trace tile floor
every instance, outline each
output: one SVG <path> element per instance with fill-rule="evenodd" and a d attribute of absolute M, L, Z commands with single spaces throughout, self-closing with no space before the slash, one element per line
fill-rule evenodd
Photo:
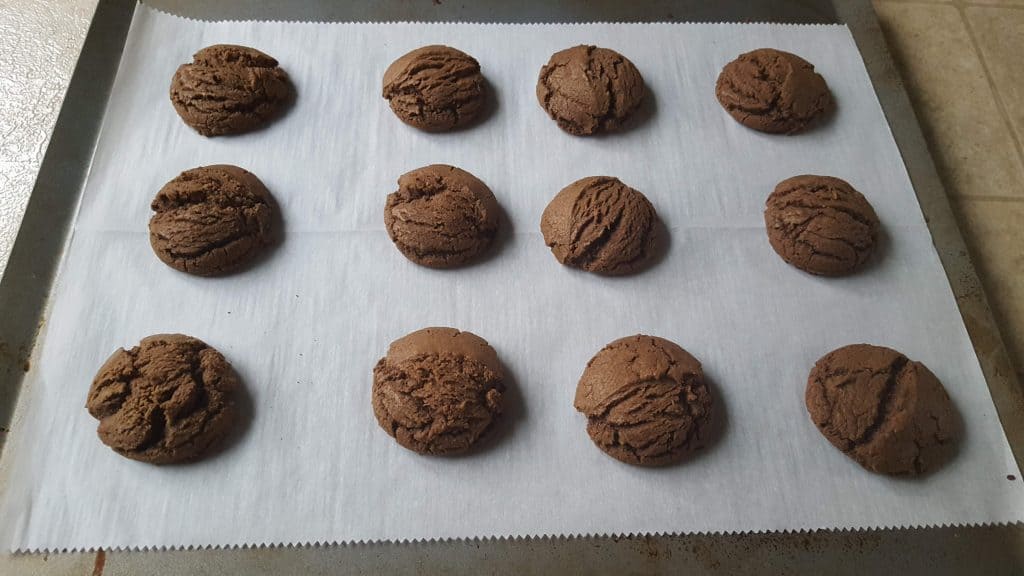
<path fill-rule="evenodd" d="M 957 217 L 1018 375 L 1024 380 L 1024 144 L 1024 0 L 873 0 L 879 21 L 900 71 Z"/>

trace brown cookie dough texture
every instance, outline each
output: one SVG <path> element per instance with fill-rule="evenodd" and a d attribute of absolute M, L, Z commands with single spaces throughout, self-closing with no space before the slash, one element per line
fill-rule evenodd
<path fill-rule="evenodd" d="M 421 265 L 434 268 L 449 268 L 468 263 L 489 248 L 498 230 L 498 204 L 492 192 L 484 183 L 466 171 L 447 165 L 431 165 L 405 173 L 398 179 L 399 189 L 387 197 L 384 214 L 385 225 L 390 237 L 398 249 L 410 260 Z"/>
<path fill-rule="evenodd" d="M 764 218 L 769 241 L 774 250 L 788 263 L 809 273 L 828 276 L 841 276 L 855 271 L 869 259 L 874 250 L 879 224 L 878 217 L 864 196 L 843 180 L 829 176 L 801 175 L 780 182 L 767 200 Z"/>
<path fill-rule="evenodd" d="M 410 126 L 429 132 L 441 132 L 464 126 L 472 121 L 479 115 L 485 100 L 484 83 L 479 64 L 473 57 L 456 49 L 441 45 L 430 45 L 411 51 L 392 63 L 383 74 L 383 97 L 389 101 L 390 106 L 397 117 Z"/>
<path fill-rule="evenodd" d="M 806 391 L 806 405 L 812 420 L 824 436 L 836 447 L 870 471 L 895 475 L 915 475 L 930 471 L 947 458 L 957 434 L 957 422 L 950 399 L 941 383 L 925 366 L 892 349 L 858 343 L 837 349 L 819 359 L 809 375 Z"/>
<path fill-rule="evenodd" d="M 172 79 L 170 97 L 175 109 L 184 122 L 204 136 L 212 136 L 244 133 L 259 128 L 280 114 L 292 98 L 294 91 L 287 75 L 275 59 L 253 48 L 234 45 L 212 45 L 195 53 L 192 63 L 180 65 Z"/>
<path fill-rule="evenodd" d="M 169 182 L 158 193 L 150 205 L 154 213 L 149 224 L 151 246 L 159 258 L 168 265 L 183 272 L 204 276 L 226 273 L 252 260 L 274 241 L 273 226 L 276 209 L 270 194 L 258 178 L 237 166 L 214 165 L 187 170 Z"/>
<path fill-rule="evenodd" d="M 545 242 L 559 262 L 569 266 L 605 275 L 622 275 L 639 271 L 649 263 L 657 245 L 658 218 L 653 206 L 643 194 L 613 177 L 596 176 L 581 179 L 562 189 L 548 205 L 542 214 L 541 229 Z"/>
<path fill-rule="evenodd" d="M 770 133 L 796 133 L 804 130 L 817 119 L 830 112 L 833 107 L 832 95 L 823 77 L 814 71 L 813 65 L 796 55 L 775 49 L 758 49 L 741 55 L 723 68 L 716 83 L 716 96 L 723 108 L 736 120 L 749 128 Z"/>
<path fill-rule="evenodd" d="M 499 416 L 502 408 L 503 370 L 495 351 L 485 340 L 471 333 L 443 327 L 421 329 L 393 342 L 385 355 L 373 369 L 372 406 L 379 425 L 402 446 L 418 453 L 440 455 L 465 451 L 479 440 Z"/>
<path fill-rule="evenodd" d="M 577 386 L 574 406 L 588 418 L 587 430 L 596 446 L 611 456 L 628 464 L 654 466 L 676 463 L 699 446 L 710 419 L 712 398 L 704 380 L 700 362 L 673 342 L 657 337 L 637 335 L 613 341 L 590 360 Z"/>
<path fill-rule="evenodd" d="M 630 60 L 613 50 L 591 46 L 582 45 L 556 52 L 541 70 L 536 89 L 537 97 L 541 105 L 565 132 L 579 136 L 611 131 L 620 127 L 639 107 L 645 95 L 645 86 L 641 74 Z"/>
<path fill-rule="evenodd" d="M 175 463 L 197 459 L 210 452 L 230 431 L 236 420 L 235 396 L 240 385 L 230 365 L 219 352 L 198 339 L 178 334 L 149 336 L 132 349 L 116 351 L 99 370 L 89 390 L 86 406 L 90 414 L 99 420 L 98 434 L 101 441 L 123 456 L 136 460 L 157 464 Z"/>

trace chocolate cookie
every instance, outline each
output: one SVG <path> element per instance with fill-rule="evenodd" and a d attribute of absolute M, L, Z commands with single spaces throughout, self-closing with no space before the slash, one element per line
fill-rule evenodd
<path fill-rule="evenodd" d="M 389 101 L 390 106 L 397 117 L 410 126 L 429 132 L 441 132 L 464 126 L 473 121 L 483 108 L 485 99 L 484 82 L 478 62 L 468 54 L 447 46 L 432 45 L 415 49 L 396 60 L 385 71 L 383 79 L 383 97 Z"/>
<path fill-rule="evenodd" d="M 723 108 L 740 123 L 750 128 L 769 133 L 796 133 L 804 130 L 816 120 L 830 112 L 834 106 L 831 93 L 823 77 L 814 71 L 814 66 L 798 56 L 787 52 L 771 49 L 760 49 L 742 54 L 723 68 L 716 83 L 716 96 Z"/>
<path fill-rule="evenodd" d="M 677 462 L 699 446 L 710 419 L 712 398 L 704 380 L 700 362 L 673 342 L 657 337 L 637 335 L 616 340 L 606 346 L 589 361 L 577 387 L 574 407 L 588 417 L 587 430 L 593 441 L 602 451 L 623 462 L 636 465 L 657 466 Z"/>
<path fill-rule="evenodd" d="M 597 176 L 581 179 L 562 189 L 547 206 L 542 214 L 541 229 L 545 242 L 559 262 L 569 266 L 605 275 L 622 275 L 639 271 L 649 263 L 657 245 L 658 218 L 653 206 L 643 194 L 613 177 Z"/>
<path fill-rule="evenodd" d="M 209 276 L 229 272 L 252 260 L 274 241 L 273 223 L 276 217 L 276 206 L 269 192 L 256 176 L 236 166 L 214 165 L 187 170 L 163 186 L 150 205 L 154 213 L 149 224 L 151 246 L 162 261 L 180 271 L 202 276 Z"/>
<path fill-rule="evenodd" d="M 837 349 L 818 359 L 809 376 L 806 391 L 806 405 L 812 420 L 824 436 L 836 447 L 870 471 L 896 475 L 916 475 L 932 470 L 947 458 L 958 435 L 958 421 L 949 397 L 939 380 L 923 365 L 892 349 L 858 343 Z"/>
<path fill-rule="evenodd" d="M 541 105 L 565 132 L 580 136 L 616 130 L 639 108 L 645 94 L 645 86 L 641 74 L 630 60 L 613 50 L 591 46 L 582 45 L 556 52 L 541 70 L 536 89 L 537 97 Z"/>
<path fill-rule="evenodd" d="M 503 370 L 495 351 L 485 340 L 471 333 L 449 328 L 426 328 L 411 333 L 391 343 L 386 356 L 377 363 L 373 371 L 372 406 L 379 425 L 403 446 L 418 453 L 440 455 L 462 452 L 474 445 L 489 429 L 502 411 Z"/>
<path fill-rule="evenodd" d="M 86 406 L 90 414 L 99 420 L 98 435 L 102 442 L 126 458 L 157 464 L 177 463 L 197 459 L 209 453 L 230 431 L 236 420 L 235 396 L 240 385 L 230 365 L 219 352 L 198 339 L 178 334 L 149 336 L 130 350 L 120 349 L 113 353 L 97 373 L 89 391 Z"/>
<path fill-rule="evenodd" d="M 769 241 L 774 250 L 787 262 L 807 272 L 828 276 L 846 275 L 856 270 L 869 259 L 875 247 L 879 221 L 872 207 L 865 197 L 843 180 L 829 176 L 803 175 L 787 179 L 779 183 L 767 200 L 764 216 Z"/>
<path fill-rule="evenodd" d="M 175 109 L 184 122 L 204 136 L 213 136 L 248 132 L 261 127 L 280 114 L 293 98 L 294 90 L 287 75 L 275 59 L 255 49 L 242 46 L 218 44 L 204 48 L 195 54 L 192 63 L 180 65 L 173 78 L 170 89 L 170 97 Z"/>
<path fill-rule="evenodd" d="M 485 251 L 492 243 L 499 225 L 497 200 L 487 186 L 471 174 L 456 167 L 444 165 L 431 165 L 408 172 L 398 179 L 399 189 L 387 196 L 384 213 L 385 226 L 390 237 L 398 249 L 410 260 L 421 265 L 434 268 L 451 268 L 467 263 Z"/>

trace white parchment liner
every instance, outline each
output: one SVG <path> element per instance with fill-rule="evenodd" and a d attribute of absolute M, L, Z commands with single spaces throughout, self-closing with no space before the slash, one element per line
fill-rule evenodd
<path fill-rule="evenodd" d="M 5 452 L 2 544 L 16 550 L 66 550 L 549 535 L 861 528 L 1020 521 L 1024 507 L 1020 477 L 911 186 L 849 30 L 840 26 L 648 24 L 524 25 L 195 22 L 140 7 L 135 15 L 52 308 Z M 125 460 L 100 443 L 83 404 L 92 376 L 111 351 L 161 331 L 192 333 L 220 349 L 235 364 L 251 396 L 252 420 L 238 442 L 217 458 L 186 466 L 156 467 Z M 928 365 L 944 382 L 967 425 L 959 456 L 923 481 L 870 475 L 829 445 L 809 421 L 803 403 L 804 380 L 815 359 L 835 347 L 854 342 L 887 344 Z M 717 441 L 683 465 L 653 471 L 620 464 L 594 448 L 571 401 L 586 360 L 611 339 L 639 332 L 660 335 L 681 344 L 703 362 L 725 424 Z M 429 324 L 471 330 L 491 341 L 512 375 L 510 420 L 485 451 L 462 458 L 427 458 L 402 449 L 375 424 L 370 405 L 371 368 L 392 339 Z M 217 280 L 175 273 L 157 259 L 148 245 L 149 202 L 162 184 L 186 168 L 215 163 L 235 163 L 258 174 L 281 204 L 287 237 L 271 258 L 245 273 Z M 401 173 L 434 162 L 459 165 L 488 183 L 507 213 L 512 231 L 491 260 L 467 269 L 437 272 L 411 265 L 391 244 L 381 224 L 384 199 Z M 557 265 L 538 234 L 541 211 L 556 191 L 580 176 L 612 174 L 648 195 L 671 232 L 671 249 L 659 266 L 639 276 L 608 280 Z M 885 243 L 874 265 L 849 279 L 814 278 L 785 265 L 770 249 L 762 225 L 763 202 L 778 180 L 806 172 L 844 177 L 870 199 L 885 229 Z M 296 106 L 267 130 L 239 137 L 203 139 L 178 120 L 167 97 L 174 69 L 204 45 L 220 42 L 252 45 L 278 58 L 298 88 Z M 542 112 L 533 93 L 538 71 L 554 50 L 589 42 L 622 51 L 639 67 L 654 98 L 648 119 L 626 133 L 590 139 L 567 136 Z M 766 46 L 793 51 L 813 61 L 835 94 L 839 110 L 830 123 L 799 137 L 771 136 L 744 129 L 719 108 L 713 93 L 720 67 L 741 52 Z M 477 57 L 498 101 L 492 116 L 472 130 L 438 135 L 420 133 L 398 122 L 380 96 L 381 73 L 395 57 L 432 42 L 453 45 Z"/>

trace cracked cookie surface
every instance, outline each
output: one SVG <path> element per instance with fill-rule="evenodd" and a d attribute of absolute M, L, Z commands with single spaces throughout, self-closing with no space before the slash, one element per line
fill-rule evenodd
<path fill-rule="evenodd" d="M 701 446 L 710 420 L 712 399 L 699 362 L 675 343 L 659 337 L 636 335 L 611 342 L 590 360 L 577 386 L 574 407 L 588 418 L 587 431 L 596 446 L 611 456 L 623 462 L 636 465 L 655 466 L 676 463 Z"/>
<path fill-rule="evenodd" d="M 379 425 L 402 446 L 417 453 L 439 455 L 464 452 L 484 436 L 501 413 L 504 373 L 495 351 L 485 340 L 471 333 L 443 327 L 419 329 L 393 342 L 384 358 L 380 359 L 373 370 L 372 407 Z"/>
<path fill-rule="evenodd" d="M 738 122 L 750 128 L 769 133 L 795 133 L 805 130 L 814 122 L 832 111 L 834 103 L 831 93 L 823 77 L 814 71 L 814 66 L 795 54 L 773 49 L 759 49 L 742 54 L 723 68 L 716 82 L 716 96 L 722 107 Z"/>
<path fill-rule="evenodd" d="M 405 173 L 398 179 L 399 189 L 387 196 L 384 212 L 384 223 L 390 238 L 402 254 L 415 263 L 432 268 L 450 268 L 468 263 L 491 247 L 499 226 L 499 206 L 492 192 L 484 183 L 468 172 L 449 165 L 431 165 Z"/>
<path fill-rule="evenodd" d="M 951 400 L 940 382 L 928 368 L 889 348 L 857 343 L 837 349 L 820 358 L 809 374 L 805 396 L 807 410 L 818 429 L 833 445 L 870 471 L 893 475 L 918 475 L 932 470 L 946 460 L 958 435 L 958 423 Z"/>
<path fill-rule="evenodd" d="M 545 243 L 559 262 L 565 265 L 604 275 L 623 275 L 640 271 L 650 264 L 658 242 L 658 217 L 652 204 L 643 194 L 613 177 L 596 176 L 581 179 L 562 189 L 545 208 L 541 220 L 541 230 Z"/>
<path fill-rule="evenodd" d="M 541 106 L 563 130 L 573 135 L 582 136 L 617 130 L 638 109 L 643 100 L 646 91 L 642 75 L 631 61 L 619 53 L 609 49 L 585 45 L 580 45 L 555 53 L 541 70 L 536 88 L 536 94 Z"/>
<path fill-rule="evenodd" d="M 154 213 L 149 222 L 150 244 L 161 261 L 180 271 L 201 276 L 211 276 L 229 272 L 251 261 L 274 241 L 275 202 L 261 181 L 252 174 L 236 166 L 214 165 L 187 170 L 163 186 L 151 203 Z"/>
<path fill-rule="evenodd" d="M 443 132 L 464 126 L 475 120 L 483 108 L 485 99 L 484 82 L 479 63 L 470 55 L 451 47 L 440 45 L 431 45 L 416 49 L 404 55 L 392 63 L 384 73 L 382 94 L 397 117 L 410 126 L 429 132 Z"/>
<path fill-rule="evenodd" d="M 236 420 L 235 395 L 240 385 L 231 366 L 219 352 L 198 339 L 178 334 L 149 336 L 131 350 L 119 349 L 100 368 L 89 390 L 86 407 L 90 414 L 99 420 L 98 435 L 102 442 L 124 457 L 156 464 L 165 464 L 195 460 L 210 452 L 229 432 Z"/>
<path fill-rule="evenodd" d="M 802 175 L 787 179 L 779 183 L 767 200 L 764 218 L 769 241 L 774 250 L 787 262 L 800 269 L 817 275 L 838 276 L 849 274 L 861 267 L 871 257 L 875 247 L 879 224 L 878 217 L 865 197 L 842 179 L 825 176 Z"/>
<path fill-rule="evenodd" d="M 192 62 L 180 66 L 173 77 L 170 89 L 170 97 L 175 110 L 185 123 L 204 136 L 238 134 L 258 129 L 281 114 L 293 98 L 294 89 L 287 75 L 275 59 L 255 49 L 243 46 L 219 44 L 204 48 L 195 54 Z"/>

